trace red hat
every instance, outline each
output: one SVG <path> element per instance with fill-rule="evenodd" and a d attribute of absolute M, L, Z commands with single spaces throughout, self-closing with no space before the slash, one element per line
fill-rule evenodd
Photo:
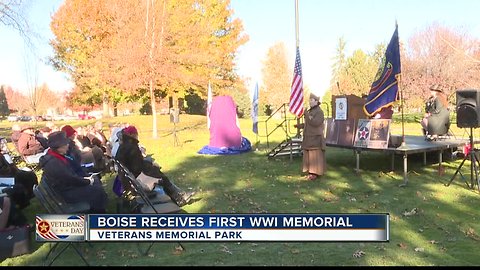
<path fill-rule="evenodd" d="M 126 135 L 130 136 L 134 135 L 138 135 L 138 132 L 136 128 L 134 127 L 136 126 L 128 126 L 123 129 L 123 133 Z"/>
<path fill-rule="evenodd" d="M 71 126 L 70 125 L 66 125 L 61 128 L 61 131 L 65 132 L 67 137 L 71 137 L 72 136 L 76 133 L 77 133 L 75 129 Z"/>

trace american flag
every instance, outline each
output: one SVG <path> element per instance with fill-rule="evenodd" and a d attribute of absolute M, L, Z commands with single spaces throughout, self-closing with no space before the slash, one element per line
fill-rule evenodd
<path fill-rule="evenodd" d="M 302 73 L 300 56 L 299 47 L 296 47 L 296 57 L 294 70 L 294 74 L 292 84 L 290 97 L 289 108 L 290 112 L 300 118 L 303 114 L 303 88 Z"/>

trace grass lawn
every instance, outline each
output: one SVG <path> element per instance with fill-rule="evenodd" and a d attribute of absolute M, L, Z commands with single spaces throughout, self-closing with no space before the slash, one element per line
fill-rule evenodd
<path fill-rule="evenodd" d="M 210 141 L 205 116 L 181 115 L 177 135 L 180 146 L 174 146 L 173 125 L 169 121 L 169 116 L 159 116 L 158 123 L 159 131 L 157 140 L 151 138 L 151 116 L 134 116 L 103 119 L 104 124 L 126 122 L 135 124 L 140 132 L 140 141 L 154 157 L 168 176 L 180 187 L 197 191 L 197 195 L 201 200 L 184 208 L 187 212 L 196 213 L 390 213 L 390 242 L 376 243 L 278 242 L 274 243 L 244 242 L 183 243 L 185 250 L 180 250 L 174 242 L 156 243 L 146 257 L 140 254 L 136 243 L 94 243 L 90 246 L 82 244 L 90 265 L 119 266 L 127 265 L 218 266 L 308 266 L 312 265 L 333 266 L 411 266 L 449 265 L 468 266 L 480 265 L 479 247 L 480 243 L 480 196 L 478 190 L 468 189 L 459 175 L 449 188 L 445 186 L 462 160 L 445 160 L 445 174 L 439 175 L 436 153 L 428 156 L 427 165 L 423 167 L 423 155 L 409 155 L 409 182 L 406 188 L 397 187 L 403 182 L 401 157 L 395 159 L 395 172 L 390 171 L 390 157 L 380 153 L 366 152 L 361 155 L 361 173 L 354 173 L 355 157 L 352 150 L 327 148 L 327 173 L 320 181 L 308 182 L 301 175 L 301 158 L 294 158 L 291 162 L 288 157 L 269 160 L 266 156 L 268 151 L 265 138 L 259 138 L 258 150 L 239 155 L 227 156 L 212 156 L 200 155 L 196 152 Z M 42 258 L 48 253 L 49 245 L 32 241 L 32 253 L 2 261 L 0 266 L 34 266 L 42 264 Z M 70 248 L 56 261 L 54 265 L 79 266 L 84 264 Z M 102 177 L 110 199 L 108 211 L 115 214 L 116 198 L 112 191 L 113 174 Z M 242 134 L 254 144 L 258 141 L 251 130 L 251 119 L 240 119 Z M 35 213 L 46 213 L 34 198 L 31 205 L 24 211 L 33 224 Z M 419 123 L 405 123 L 405 134 L 421 135 Z M 279 129 L 270 140 L 270 147 L 277 145 L 285 138 Z M 9 136 L 11 124 L 5 121 L 0 124 L 0 134 Z M 468 137 L 464 130 L 451 125 L 456 137 Z M 392 134 L 400 135 L 402 128 L 400 123 L 394 122 Z M 85 120 L 70 123 L 75 126 L 94 122 Z M 461 171 L 469 178 L 469 162 Z M 364 255 L 357 258 L 352 255 L 361 251 Z M 407 214 L 414 208 L 418 209 L 414 215 Z M 480 138 L 476 129 L 475 137 Z"/>

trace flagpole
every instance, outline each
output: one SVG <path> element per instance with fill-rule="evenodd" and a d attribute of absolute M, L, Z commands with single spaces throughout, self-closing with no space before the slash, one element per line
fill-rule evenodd
<path fill-rule="evenodd" d="M 259 102 L 259 98 L 258 94 L 259 96 L 258 82 L 256 82 L 255 90 L 257 97 L 256 96 L 257 100 L 257 111 L 256 109 L 257 124 L 256 141 L 255 147 L 256 149 L 254 150 L 258 151 L 259 142 L 258 127 L 258 112 Z"/>
<path fill-rule="evenodd" d="M 296 47 L 299 47 L 299 27 L 298 10 L 298 0 L 295 0 L 295 25 L 296 41 Z"/>
<path fill-rule="evenodd" d="M 402 142 L 400 147 L 405 148 L 406 146 L 405 138 L 404 123 L 404 104 L 403 91 L 403 87 L 402 89 L 400 84 L 401 76 L 402 75 L 398 75 L 397 81 L 398 85 L 398 87 L 400 90 L 401 108 L 402 129 Z"/>
<path fill-rule="evenodd" d="M 298 6 L 298 0 L 295 0 L 295 26 L 296 44 L 296 50 L 299 46 L 299 25 Z M 297 132 L 296 137 L 299 138 L 300 138 L 300 127 L 299 129 L 300 123 L 300 119 L 297 115 Z M 303 107 L 303 104 L 302 105 Z"/>
<path fill-rule="evenodd" d="M 256 144 L 255 142 L 256 151 L 258 151 L 259 140 L 258 131 L 258 112 L 259 100 L 259 96 L 258 81 L 255 85 L 254 92 L 253 90 L 252 105 L 252 114 L 251 112 L 253 125 L 252 127 L 252 131 L 256 134 Z"/>

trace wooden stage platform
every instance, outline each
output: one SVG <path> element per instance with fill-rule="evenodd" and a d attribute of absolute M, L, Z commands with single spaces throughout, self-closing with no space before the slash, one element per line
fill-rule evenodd
<path fill-rule="evenodd" d="M 360 153 L 366 151 L 381 152 L 390 154 L 392 158 L 392 172 L 394 168 L 395 155 L 403 155 L 403 175 L 404 181 L 401 186 L 405 186 L 408 182 L 407 174 L 408 172 L 408 156 L 414 154 L 423 153 L 423 157 L 424 165 L 426 165 L 426 157 L 428 152 L 438 152 L 439 164 L 440 166 L 442 163 L 442 154 L 446 151 L 454 151 L 458 148 L 463 148 L 463 146 L 469 142 L 469 138 L 463 139 L 456 139 L 452 138 L 433 141 L 426 141 L 423 136 L 417 136 L 405 135 L 405 147 L 389 147 L 385 149 L 364 148 L 362 147 L 349 146 L 326 143 L 327 146 L 354 150 L 356 157 L 356 171 L 358 172 L 360 168 Z M 478 143 L 478 140 L 473 143 Z"/>

